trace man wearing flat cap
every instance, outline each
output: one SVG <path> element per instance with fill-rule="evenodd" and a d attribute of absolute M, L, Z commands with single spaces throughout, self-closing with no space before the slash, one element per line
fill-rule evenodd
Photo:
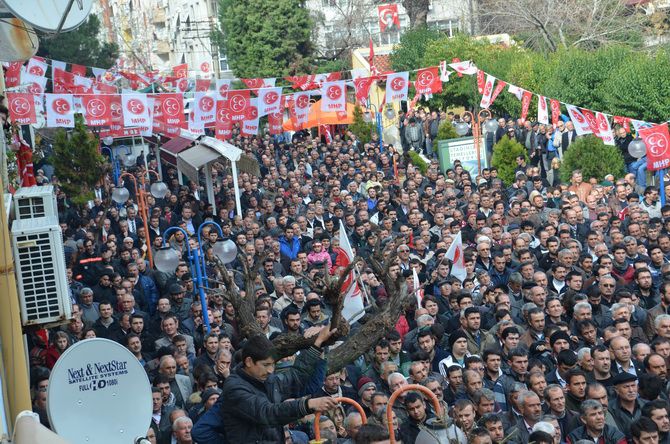
<path fill-rule="evenodd" d="M 616 422 L 619 429 L 624 435 L 630 436 L 630 430 L 631 424 L 640 418 L 642 408 L 645 402 L 638 398 L 638 377 L 628 372 L 620 372 L 613 377 L 612 381 L 616 396 L 611 399 L 609 403 L 609 410 L 611 414 Z"/>

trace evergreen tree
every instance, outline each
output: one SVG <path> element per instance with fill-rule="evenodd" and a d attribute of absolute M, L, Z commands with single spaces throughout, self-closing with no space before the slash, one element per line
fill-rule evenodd
<path fill-rule="evenodd" d="M 220 0 L 219 19 L 221 30 L 215 33 L 214 38 L 217 43 L 226 53 L 232 70 L 238 77 L 282 76 L 309 72 L 309 66 L 313 49 L 311 41 L 311 33 L 313 24 L 308 11 L 301 0 L 248 0 L 244 1 L 230 0 Z"/>
<path fill-rule="evenodd" d="M 54 140 L 54 154 L 51 159 L 62 188 L 69 199 L 76 204 L 83 205 L 94 196 L 92 189 L 100 178 L 100 174 L 104 163 L 104 158 L 99 152 L 99 141 L 86 127 L 82 117 L 77 114 L 75 126 L 72 130 L 59 129 Z"/>
<path fill-rule="evenodd" d="M 100 21 L 95 14 L 91 14 L 85 23 L 73 31 L 61 33 L 56 36 L 47 34 L 39 35 L 40 45 L 37 55 L 56 60 L 88 66 L 107 68 L 111 67 L 118 57 L 118 46 L 114 43 L 100 42 Z"/>

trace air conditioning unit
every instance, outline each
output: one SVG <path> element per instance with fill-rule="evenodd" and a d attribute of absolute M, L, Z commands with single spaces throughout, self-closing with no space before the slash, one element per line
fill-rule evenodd
<path fill-rule="evenodd" d="M 53 186 L 49 185 L 45 186 L 21 187 L 14 195 L 14 212 L 16 220 L 26 220 L 40 218 L 45 218 L 49 219 L 48 224 L 54 224 L 58 225 L 58 214 L 56 198 Z"/>
<path fill-rule="evenodd" d="M 20 301 L 22 322 L 24 326 L 45 324 L 61 322 L 71 318 L 72 309 L 66 273 L 66 268 L 61 230 L 57 221 L 53 223 L 50 218 L 43 217 L 29 220 L 16 220 L 12 227 L 12 244 Z"/>

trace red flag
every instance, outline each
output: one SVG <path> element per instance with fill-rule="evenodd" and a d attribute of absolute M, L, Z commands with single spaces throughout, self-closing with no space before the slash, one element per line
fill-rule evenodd
<path fill-rule="evenodd" d="M 184 78 L 188 77 L 188 64 L 181 64 L 173 67 L 172 71 L 174 76 L 178 78 Z"/>
<path fill-rule="evenodd" d="M 198 92 L 205 92 L 209 90 L 209 88 L 211 81 L 210 79 L 196 79 L 195 82 L 195 91 Z"/>
<path fill-rule="evenodd" d="M 467 271 L 464 262 L 464 256 L 462 238 L 462 234 L 460 231 L 453 240 L 445 255 L 446 258 L 452 261 L 452 266 L 451 275 L 462 281 L 467 277 Z"/>
<path fill-rule="evenodd" d="M 267 88 L 274 87 L 276 82 L 276 78 L 251 78 L 249 79 L 240 79 L 247 87 L 255 91 L 261 88 Z"/>
<path fill-rule="evenodd" d="M 305 86 L 310 82 L 310 76 L 306 75 L 302 76 L 289 76 L 285 77 L 285 80 L 289 81 L 291 84 L 291 88 L 305 90 Z"/>
<path fill-rule="evenodd" d="M 400 30 L 400 23 L 397 4 L 387 4 L 385 5 L 378 5 L 378 12 L 379 24 L 380 32 L 384 32 L 388 29 L 395 30 Z"/>
<path fill-rule="evenodd" d="M 667 122 L 650 128 L 640 128 L 638 133 L 646 145 L 647 167 L 647 171 L 654 171 L 670 167 L 670 135 Z"/>
<path fill-rule="evenodd" d="M 228 92 L 227 109 L 230 115 L 230 118 L 233 122 L 245 120 L 247 118 L 247 114 L 250 107 L 250 90 L 232 90 Z"/>
<path fill-rule="evenodd" d="M 592 131 L 594 135 L 600 137 L 600 133 L 599 126 L 598 126 L 596 118 L 592 111 L 587 109 L 581 108 L 582 115 L 583 115 L 587 122 L 590 130 Z"/>
<path fill-rule="evenodd" d="M 173 93 L 169 94 L 162 94 L 158 95 L 162 111 L 162 121 L 170 127 L 185 128 L 184 108 L 182 95 L 177 93 Z"/>
<path fill-rule="evenodd" d="M 367 106 L 367 102 L 370 89 L 372 84 L 376 79 L 375 77 L 360 77 L 353 80 L 355 89 L 355 93 L 356 101 L 362 105 Z"/>
<path fill-rule="evenodd" d="M 614 116 L 613 118 L 613 122 L 623 127 L 627 133 L 630 133 L 630 125 L 631 119 L 626 117 L 620 116 Z"/>
<path fill-rule="evenodd" d="M 21 125 L 37 123 L 35 107 L 35 95 L 28 93 L 15 93 L 9 92 L 7 95 L 10 114 L 13 121 Z"/>
<path fill-rule="evenodd" d="M 7 64 L 5 72 L 5 84 L 6 88 L 11 88 L 18 87 L 21 82 L 21 69 L 23 65 L 22 62 L 11 62 Z"/>
<path fill-rule="evenodd" d="M 15 133 L 12 137 L 12 142 L 13 150 L 16 151 L 16 159 L 20 180 L 20 185 L 23 187 L 27 187 L 36 186 L 32 156 L 33 155 L 31 146 L 20 136 L 20 133 Z"/>
<path fill-rule="evenodd" d="M 86 66 L 74 64 L 71 67 L 71 73 L 76 76 L 86 77 Z"/>
<path fill-rule="evenodd" d="M 442 92 L 442 84 L 437 67 L 426 68 L 421 69 L 417 72 L 417 76 L 414 84 L 417 93 L 424 94 L 432 94 Z"/>
<path fill-rule="evenodd" d="M 485 85 L 485 72 L 481 70 L 477 70 L 477 85 L 479 94 L 483 94 L 484 93 Z"/>
<path fill-rule="evenodd" d="M 283 111 L 278 111 L 280 112 L 269 114 L 268 117 L 269 133 L 272 135 L 278 135 L 283 133 L 283 121 L 284 115 Z"/>
<path fill-rule="evenodd" d="M 370 72 L 371 76 L 378 76 L 380 73 L 376 66 L 375 67 L 374 58 L 375 56 L 374 51 L 374 47 L 372 37 L 370 37 L 369 42 L 369 52 L 368 61 L 370 69 Z"/>
<path fill-rule="evenodd" d="M 524 90 L 523 92 L 522 99 L 522 106 L 521 119 L 525 122 L 527 117 L 531 100 L 532 96 L 532 93 Z"/>
<path fill-rule="evenodd" d="M 111 96 L 107 95 L 83 95 L 81 98 L 82 105 L 87 125 L 92 126 L 109 126 L 112 124 L 111 105 Z"/>
<path fill-rule="evenodd" d="M 507 84 L 506 82 L 498 79 L 498 82 L 492 94 L 490 101 L 490 105 L 492 105 L 498 96 L 503 90 Z"/>
<path fill-rule="evenodd" d="M 496 78 L 491 75 L 487 74 L 485 83 L 484 85 L 482 98 L 480 102 L 480 107 L 485 109 L 489 108 L 493 91 L 493 85 L 496 79 Z"/>
<path fill-rule="evenodd" d="M 559 101 L 555 99 L 551 99 L 550 101 L 550 105 L 552 116 L 552 125 L 556 128 L 560 118 L 560 103 Z"/>
<path fill-rule="evenodd" d="M 228 140 L 232 137 L 232 133 L 233 123 L 227 110 L 226 105 L 227 101 L 223 101 L 219 100 L 221 101 L 217 101 L 217 108 L 215 130 L 215 137 L 220 140 Z"/>

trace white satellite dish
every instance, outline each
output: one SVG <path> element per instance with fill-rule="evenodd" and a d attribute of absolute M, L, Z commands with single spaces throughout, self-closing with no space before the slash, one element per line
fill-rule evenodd
<path fill-rule="evenodd" d="M 14 15 L 30 24 L 41 31 L 47 32 L 66 32 L 75 29 L 85 21 L 90 13 L 93 0 L 34 0 L 27 4 L 25 0 L 1 0 L 4 4 Z"/>
<path fill-rule="evenodd" d="M 39 44 L 37 36 L 33 28 L 21 19 L 14 17 L 0 20 L 0 61 L 10 62 L 17 61 L 24 61 L 29 59 L 36 54 Z"/>
<path fill-rule="evenodd" d="M 152 408 L 151 388 L 147 375 L 139 361 L 124 347 L 118 343 L 107 339 L 97 338 L 78 342 L 66 350 L 57 362 L 50 376 L 47 397 L 47 411 L 51 425 L 57 434 L 75 444 L 132 444 L 139 437 L 145 436 L 151 422 Z"/>

